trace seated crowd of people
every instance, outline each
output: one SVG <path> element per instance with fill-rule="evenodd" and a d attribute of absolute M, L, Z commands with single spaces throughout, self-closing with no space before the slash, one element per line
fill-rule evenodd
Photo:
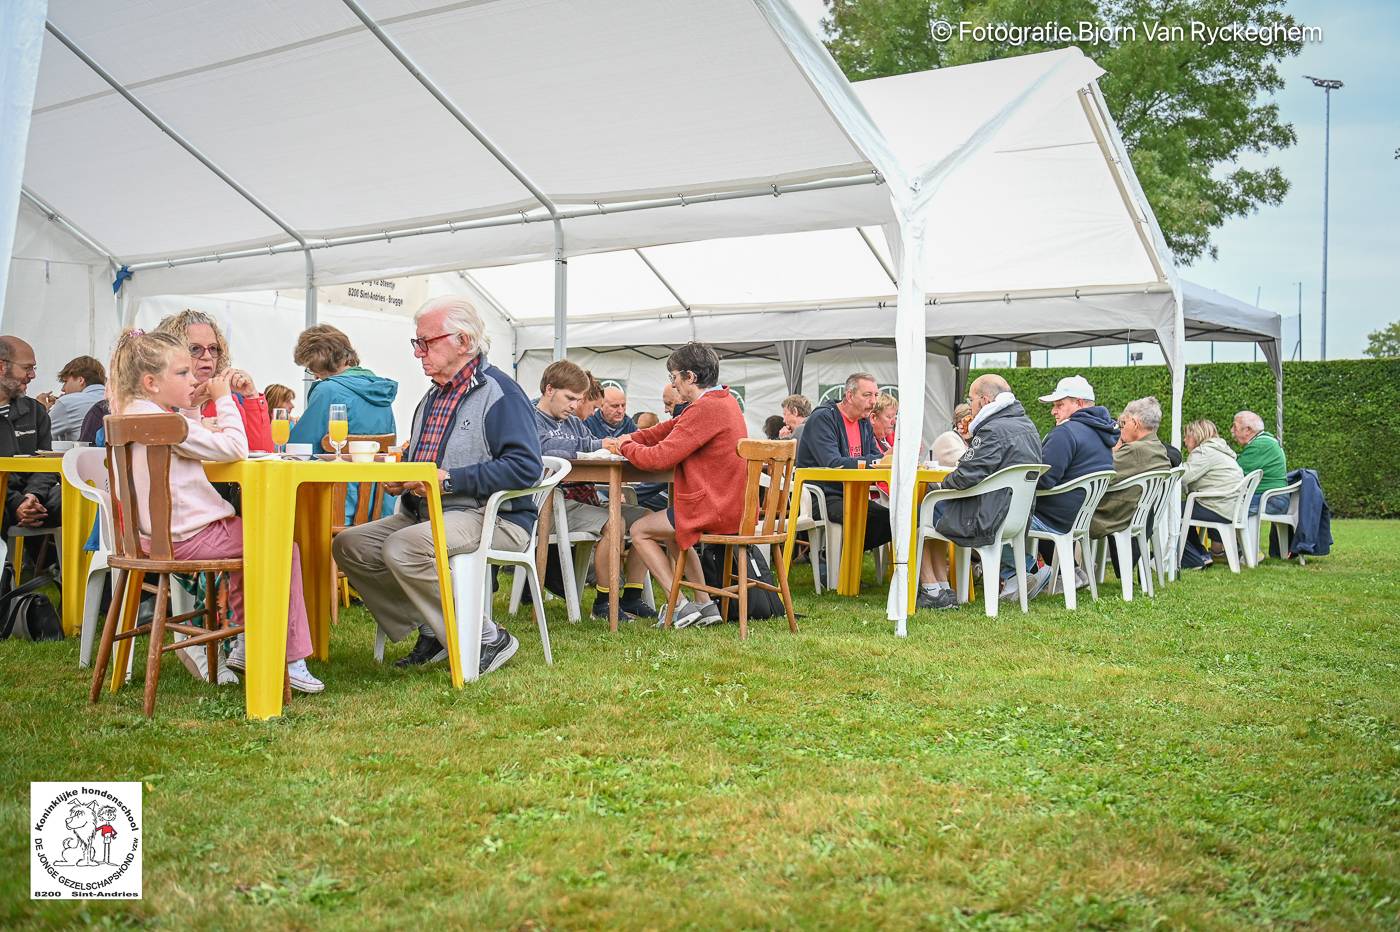
<path fill-rule="evenodd" d="M 686 552 L 685 578 L 703 580 L 696 544 L 701 535 L 738 533 L 748 474 L 736 446 L 749 432 L 738 402 L 721 380 L 721 359 L 711 346 L 691 342 L 669 354 L 662 414 L 628 412 L 626 391 L 563 359 L 544 369 L 535 401 L 507 372 L 489 362 L 490 339 L 473 304 L 458 296 L 431 299 L 416 312 L 411 347 L 429 384 L 415 409 L 402 450 L 406 460 L 436 463 L 450 553 L 474 551 L 487 533 L 495 549 L 524 550 L 538 515 L 531 496 L 505 501 L 495 527 L 484 528 L 485 501 L 495 492 L 531 487 L 542 477 L 542 455 L 570 459 L 605 449 L 644 470 L 672 472 L 672 484 L 642 484 L 621 508 L 628 543 L 620 556 L 602 533 L 609 513 L 596 485 L 578 482 L 561 485 L 569 530 L 596 534 L 594 618 L 607 617 L 610 591 L 619 585 L 622 618 L 656 618 L 642 591 L 648 576 L 669 591 L 678 552 Z M 208 559 L 242 555 L 243 543 L 237 488 L 210 484 L 200 462 L 237 460 L 273 448 L 270 412 L 292 410 L 296 393 L 278 384 L 259 392 L 249 372 L 232 366 L 232 349 L 214 316 L 188 309 L 166 318 L 153 331 L 129 330 L 119 338 L 109 365 L 80 355 L 60 369 L 61 394 L 27 394 L 36 371 L 35 350 L 20 338 L 0 335 L 0 457 L 51 449 L 55 440 L 101 444 L 105 416 L 176 411 L 190 424 L 171 469 L 172 534 L 177 558 Z M 1130 400 L 1115 420 L 1084 377 L 1068 377 L 1044 397 L 1057 424 L 1043 440 L 1004 378 L 986 373 L 974 381 L 950 428 L 928 446 L 928 459 L 951 471 L 935 488 L 968 489 L 1008 465 L 1046 463 L 1042 490 L 1111 468 L 1119 479 L 1183 462 L 1180 453 L 1157 437 L 1163 413 L 1155 397 Z M 417 639 L 397 667 L 414 667 L 444 660 L 447 641 L 424 488 L 418 483 L 385 483 L 387 508 L 334 537 L 333 557 L 388 640 Z M 854 468 L 889 463 L 897 430 L 898 402 L 867 372 L 849 375 L 840 396 L 815 406 L 801 394 L 789 395 L 763 429 L 770 438 L 796 441 L 796 467 Z M 350 435 L 397 435 L 392 406 L 400 386 L 363 366 L 346 333 L 323 323 L 300 334 L 291 358 L 315 378 L 289 438 L 320 449 L 331 404 L 346 406 Z M 1263 470 L 1259 494 L 1287 483 L 1284 451 L 1254 412 L 1240 411 L 1231 427 L 1238 454 L 1205 419 L 1187 425 L 1185 488 L 1196 493 L 1195 516 L 1227 521 L 1231 496 L 1247 470 Z M 62 520 L 59 479 L 52 473 L 11 474 L 3 513 L 5 529 L 55 527 Z M 972 547 L 988 540 L 1006 514 L 1006 492 L 942 501 L 932 515 L 941 534 Z M 291 687 L 309 693 L 325 688 L 304 662 L 311 652 L 298 552 L 293 548 L 286 659 Z M 918 560 L 918 609 L 954 609 L 946 549 L 928 544 Z M 480 674 L 496 671 L 516 653 L 519 641 L 487 616 L 482 625 Z M 1093 519 L 1092 536 L 1101 538 L 1126 526 L 1137 504 L 1134 491 L 1105 496 Z M 1064 495 L 1038 499 L 1029 527 L 1064 532 L 1083 501 Z M 710 594 L 698 589 L 674 609 L 674 627 L 709 626 L 723 620 Z M 888 504 L 872 499 L 863 540 L 846 542 L 870 551 L 892 539 Z M 1031 597 L 1048 589 L 1052 572 L 1032 547 L 1025 556 Z M 220 663 L 218 682 L 233 682 L 246 663 L 241 635 Z M 830 521 L 842 521 L 843 485 L 817 482 Z M 1015 596 L 1015 570 L 1009 546 L 998 572 L 1002 598 Z M 1182 567 L 1207 567 L 1212 555 L 1192 534 Z M 241 573 L 228 586 L 231 616 L 242 621 Z M 204 650 L 176 651 L 193 673 L 204 676 Z M 139 475 L 136 494 L 149 498 L 149 480 Z M 601 567 L 621 566 L 619 578 L 607 578 Z"/>

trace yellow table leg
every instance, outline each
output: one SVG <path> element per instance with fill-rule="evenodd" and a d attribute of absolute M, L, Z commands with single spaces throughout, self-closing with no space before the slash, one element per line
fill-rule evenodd
<path fill-rule="evenodd" d="M 841 572 L 838 581 L 838 593 L 847 596 L 859 596 L 861 584 L 861 573 L 863 566 L 863 546 L 868 513 L 869 480 L 844 482 L 843 523 L 843 539 L 841 559 Z"/>
<path fill-rule="evenodd" d="M 799 474 L 795 473 L 791 489 L 787 515 L 787 535 L 783 553 L 785 575 L 790 575 L 792 558 L 797 533 L 796 524 L 802 503 L 803 481 Z M 816 560 L 813 565 L 819 567 L 821 560 Z"/>
<path fill-rule="evenodd" d="M 77 489 L 65 481 L 61 486 L 61 507 L 62 523 L 61 540 L 63 572 L 62 577 L 62 626 L 66 636 L 73 636 L 79 633 L 82 624 L 87 572 L 92 556 L 82 548 L 94 525 L 96 506 L 81 495 Z"/>
<path fill-rule="evenodd" d="M 911 521 L 910 542 L 908 554 L 908 587 L 907 612 L 912 615 L 915 609 L 919 582 L 919 568 L 922 556 L 919 541 L 919 517 L 921 501 L 927 490 L 927 482 L 922 480 L 915 481 Z"/>
<path fill-rule="evenodd" d="M 286 662 L 287 614 L 290 598 L 290 578 L 297 483 L 283 464 L 269 462 L 247 469 L 242 481 L 244 570 L 243 574 L 246 659 L 246 701 L 248 718 L 265 719 L 281 715 Z"/>
<path fill-rule="evenodd" d="M 295 538 L 300 552 L 304 599 L 306 604 L 314 657 L 322 661 L 329 660 L 330 619 L 332 615 L 332 604 L 336 597 L 331 581 L 331 554 L 330 550 L 334 485 L 326 483 L 307 483 L 298 488 Z"/>
<path fill-rule="evenodd" d="M 464 686 L 463 672 L 457 643 L 458 635 L 455 617 L 455 608 L 439 486 L 436 481 L 425 483 L 441 595 L 443 616 L 447 639 L 447 648 L 452 684 L 456 689 Z M 489 591 L 485 597 L 491 598 Z"/>

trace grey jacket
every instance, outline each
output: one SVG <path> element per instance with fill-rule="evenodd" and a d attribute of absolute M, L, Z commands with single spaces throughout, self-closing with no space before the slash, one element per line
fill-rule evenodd
<path fill-rule="evenodd" d="M 1007 466 L 1041 463 L 1041 445 L 1038 432 L 1019 402 L 1013 399 L 977 423 L 967 452 L 958 462 L 957 467 L 937 486 L 957 490 L 969 488 Z M 990 544 L 1008 512 L 1011 495 L 1009 489 L 993 493 L 948 501 L 936 525 L 938 531 L 959 545 L 975 547 Z"/>
<path fill-rule="evenodd" d="M 602 441 L 594 435 L 580 418 L 571 414 L 557 420 L 544 413 L 535 405 L 534 410 L 534 420 L 542 455 L 571 459 L 576 458 L 579 454 L 593 452 L 601 448 Z"/>
<path fill-rule="evenodd" d="M 454 492 L 443 497 L 444 511 L 482 509 L 490 495 L 497 491 L 527 488 L 539 482 L 544 470 L 530 401 L 517 383 L 483 358 L 469 386 L 453 413 L 445 441 L 439 449 L 437 464 L 449 473 Z M 500 517 L 527 529 L 533 526 L 537 510 L 531 495 L 505 501 L 501 508 Z M 419 403 L 413 417 L 409 459 L 416 459 L 426 412 L 439 390 L 434 384 Z M 399 502 L 413 517 L 422 517 L 420 498 L 405 494 Z"/>

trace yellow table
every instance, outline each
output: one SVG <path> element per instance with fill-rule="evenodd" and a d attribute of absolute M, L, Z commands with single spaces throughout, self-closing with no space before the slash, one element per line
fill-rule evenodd
<path fill-rule="evenodd" d="M 226 463 L 205 463 L 205 473 L 211 481 L 236 483 L 241 487 L 244 542 L 244 589 L 247 665 L 245 681 L 248 718 L 267 719 L 281 714 L 286 644 L 286 611 L 290 596 L 290 569 L 294 538 L 300 549 L 303 585 L 315 656 L 324 660 L 328 652 L 330 605 L 334 595 L 330 580 L 332 495 L 335 484 L 366 482 L 425 482 L 429 517 L 432 527 L 452 683 L 459 689 L 463 684 L 437 470 L 435 463 L 400 462 L 294 461 L 270 458 Z M 113 662 L 113 690 L 121 684 L 131 639 L 119 642 Z"/>
<path fill-rule="evenodd" d="M 843 542 L 837 586 L 838 595 L 859 596 L 864 555 L 863 544 L 867 524 L 870 486 L 880 482 L 890 483 L 892 470 L 888 468 L 808 468 L 795 469 L 789 515 L 794 517 L 800 509 L 804 483 L 809 482 L 839 482 L 843 484 Z M 916 472 L 915 491 L 910 519 L 910 553 L 912 562 L 918 546 L 917 521 L 919 505 L 929 483 L 943 480 L 952 470 L 921 468 Z M 790 568 L 797 523 L 789 520 L 784 558 Z M 911 564 L 909 605 L 913 606 L 917 589 L 917 574 Z"/>
<path fill-rule="evenodd" d="M 87 567 L 91 555 L 82 549 L 93 528 L 96 516 L 96 506 L 81 495 L 77 489 L 61 479 L 61 549 L 63 570 L 61 583 L 62 603 L 62 626 L 65 636 L 75 636 L 81 629 Z M 61 456 L 31 456 L 0 457 L 0 506 L 4 503 L 9 473 L 49 473 L 61 475 Z"/>

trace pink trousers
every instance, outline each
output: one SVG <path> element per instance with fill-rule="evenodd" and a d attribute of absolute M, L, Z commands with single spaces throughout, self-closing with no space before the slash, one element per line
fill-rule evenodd
<path fill-rule="evenodd" d="M 240 557 L 243 553 L 243 532 L 241 518 L 230 517 L 210 524 L 188 539 L 173 543 L 173 553 L 176 559 L 214 559 Z M 303 593 L 299 549 L 293 543 L 290 583 L 290 596 L 288 609 L 286 658 L 289 663 L 311 656 L 312 647 Z M 229 575 L 229 603 L 235 623 L 242 623 L 244 616 L 243 573 L 234 573 Z"/>

